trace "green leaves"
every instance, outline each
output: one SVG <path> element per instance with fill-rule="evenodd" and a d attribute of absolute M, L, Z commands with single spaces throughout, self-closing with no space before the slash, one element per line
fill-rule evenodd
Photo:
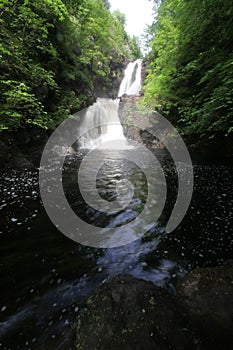
<path fill-rule="evenodd" d="M 96 82 L 106 88 L 111 76 L 110 64 L 122 61 L 126 55 L 130 57 L 139 52 L 136 40 L 131 42 L 125 32 L 122 14 L 110 14 L 108 1 L 96 0 L 39 0 L 35 1 L 23 0 L 2 0 L 0 4 L 0 23 L 1 29 L 0 62 L 2 74 L 0 80 L 0 93 L 1 113 L 0 130 L 13 129 L 26 126 L 29 122 L 46 128 L 53 128 L 71 114 L 87 106 L 94 97 L 94 87 Z"/>
<path fill-rule="evenodd" d="M 40 126 L 44 126 L 43 117 L 47 114 L 44 110 L 43 105 L 39 102 L 34 94 L 32 94 L 29 87 L 24 84 L 26 83 L 9 80 L 7 81 L 2 81 L 1 84 L 5 91 L 2 96 L 3 103 L 2 104 L 1 117 L 2 129 L 14 129 L 20 126 L 23 126 L 23 122 L 35 124 Z"/>
<path fill-rule="evenodd" d="M 176 120 L 182 132 L 186 134 L 197 134 L 203 136 L 211 137 L 218 133 L 225 134 L 231 132 L 232 117 L 233 84 L 232 65 L 233 61 L 232 44 L 232 35 L 233 25 L 231 20 L 233 13 L 233 3 L 222 0 L 211 0 L 207 1 L 199 0 L 184 1 L 180 0 L 163 0 L 158 11 L 158 20 L 152 27 L 154 35 L 152 42 L 152 50 L 149 56 L 150 62 L 149 70 L 146 82 L 144 103 L 150 106 L 158 106 L 174 120 Z"/>

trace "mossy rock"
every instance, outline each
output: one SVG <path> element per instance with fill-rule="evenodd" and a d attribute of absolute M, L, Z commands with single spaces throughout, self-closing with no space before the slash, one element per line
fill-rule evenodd
<path fill-rule="evenodd" d="M 189 274 L 177 285 L 178 297 L 180 304 L 189 320 L 196 333 L 198 333 L 204 344 L 207 349 L 231 349 L 233 345 L 233 263 L 220 267 L 202 268 L 194 270 Z"/>
<path fill-rule="evenodd" d="M 153 283 L 127 276 L 118 276 L 101 285 L 88 300 L 87 305 L 87 311 L 78 318 L 77 337 L 76 348 L 82 350 L 120 350 L 144 350 L 155 349 L 159 350 L 176 349 L 196 349 L 195 342 L 190 331 L 186 327 L 186 322 L 180 313 L 175 299 L 172 295 L 162 288 L 156 287 Z"/>

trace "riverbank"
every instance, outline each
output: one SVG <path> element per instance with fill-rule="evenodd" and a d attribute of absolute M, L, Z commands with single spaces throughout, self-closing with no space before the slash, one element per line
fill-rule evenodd
<path fill-rule="evenodd" d="M 150 112 L 138 103 L 144 97 L 140 96 L 126 96 L 126 95 L 121 98 L 119 109 L 119 114 L 125 135 L 130 142 L 143 145 L 149 148 L 160 149 L 164 148 L 160 140 L 156 139 L 153 135 L 157 128 L 158 127 L 156 119 L 158 112 Z M 233 163 L 233 138 L 222 135 L 210 140 L 197 138 L 193 135 L 182 137 L 190 153 L 193 162 L 211 161 L 212 162 L 226 162 Z M 141 127 L 136 127 L 135 125 L 139 126 Z"/>
<path fill-rule="evenodd" d="M 20 129 L 15 132 L 1 132 L 0 137 L 0 166 L 1 170 L 8 169 L 38 168 L 43 150 L 52 132 L 35 126 L 31 126 L 24 129 Z M 136 103 L 141 100 L 142 96 L 122 96 L 119 106 L 119 115 L 124 131 L 126 137 L 130 143 L 138 145 L 144 145 L 150 149 L 164 149 L 163 144 L 150 133 L 150 129 L 154 130 L 156 127 L 156 112 L 149 115 Z M 209 141 L 203 140 L 196 140 L 192 137 L 184 140 L 192 158 L 193 162 L 216 162 L 231 163 L 233 160 L 233 143 L 232 139 L 224 137 Z M 135 125 L 140 126 L 135 128 Z"/>
<path fill-rule="evenodd" d="M 50 136 L 54 130 L 47 130 L 37 126 L 28 124 L 26 127 L 19 128 L 14 131 L 0 131 L 0 170 L 11 169 L 21 169 L 38 168 L 39 166 L 41 157 L 45 146 Z M 103 81 L 100 79 L 95 80 L 94 84 L 93 95 L 90 99 L 90 104 L 95 102 L 97 97 L 104 98 L 115 99 L 118 92 L 120 83 L 123 78 L 124 70 L 129 62 L 128 58 L 119 63 L 114 62 L 114 60 L 111 62 L 109 80 L 105 86 L 103 86 Z M 81 110 L 80 115 L 83 114 Z"/>
<path fill-rule="evenodd" d="M 155 349 L 159 350 L 174 349 L 217 349 L 221 348 L 229 349 L 233 342 L 233 324 L 232 320 L 233 310 L 233 262 L 228 262 L 221 267 L 199 268 L 190 273 L 176 285 L 176 290 L 175 294 L 144 280 L 122 275 L 113 278 L 98 288 L 88 300 L 86 311 L 78 317 L 77 326 L 77 349 L 83 350 L 90 349 L 102 350 L 107 349 L 115 350 L 122 349 L 131 349 L 146 350 Z"/>

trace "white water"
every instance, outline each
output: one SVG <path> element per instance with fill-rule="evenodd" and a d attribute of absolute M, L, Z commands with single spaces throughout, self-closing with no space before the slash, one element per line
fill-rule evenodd
<path fill-rule="evenodd" d="M 119 106 L 118 102 L 111 99 L 98 98 L 96 103 L 92 106 L 88 108 L 83 122 L 81 128 L 81 136 L 79 139 L 81 147 L 90 149 L 95 147 L 101 144 L 107 143 L 108 146 L 111 146 L 110 141 L 119 141 L 118 144 L 122 144 L 122 146 L 127 146 L 127 141 L 123 133 L 123 129 L 119 118 L 118 111 Z"/>
<path fill-rule="evenodd" d="M 141 79 L 142 65 L 142 61 L 143 60 L 139 59 L 134 62 L 130 62 L 126 68 L 124 78 L 120 86 L 119 92 L 118 93 L 118 97 L 120 97 L 124 95 L 124 94 L 129 95 L 136 95 L 140 93 L 142 85 Z"/>
<path fill-rule="evenodd" d="M 115 100 L 103 98 L 98 98 L 95 104 L 88 108 L 80 129 L 79 143 L 81 148 L 93 149 L 97 146 L 106 144 L 106 148 L 111 148 L 112 145 L 116 149 L 123 149 L 129 146 L 124 135 L 118 112 L 119 106 L 118 99 Z M 142 60 L 140 58 L 134 62 L 130 62 L 126 68 L 124 78 L 119 88 L 118 97 L 120 97 L 125 94 L 130 95 L 134 95 L 139 94 L 141 87 L 141 74 Z"/>

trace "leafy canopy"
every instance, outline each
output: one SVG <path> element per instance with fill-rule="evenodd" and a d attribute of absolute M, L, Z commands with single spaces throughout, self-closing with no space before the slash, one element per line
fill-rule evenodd
<path fill-rule="evenodd" d="M 109 2 L 100 0 L 39 0 L 35 1 L 23 0 L 0 0 L 0 26 L 1 32 L 0 55 L 1 73 L 0 84 L 0 101 L 1 107 L 0 130 L 10 130 L 25 127 L 29 124 L 34 124 L 46 128 L 53 128 L 71 114 L 85 107 L 95 98 L 94 93 L 96 82 L 107 88 L 112 77 L 111 62 L 121 62 L 126 57 L 134 58 L 137 49 L 126 34 L 122 20 L 123 14 L 111 14 L 109 10 Z"/>
<path fill-rule="evenodd" d="M 227 2 L 223 0 L 163 0 L 156 15 L 157 20 L 150 29 L 153 34 L 151 45 L 152 49 L 149 55 L 149 70 L 144 90 L 145 94 L 144 103 L 154 108 L 159 108 L 177 123 L 184 134 L 195 134 L 206 137 L 213 137 L 218 134 L 226 135 L 233 131 L 233 50 L 233 41 L 232 37 L 233 27 L 232 17 L 233 13 L 233 1 Z"/>

